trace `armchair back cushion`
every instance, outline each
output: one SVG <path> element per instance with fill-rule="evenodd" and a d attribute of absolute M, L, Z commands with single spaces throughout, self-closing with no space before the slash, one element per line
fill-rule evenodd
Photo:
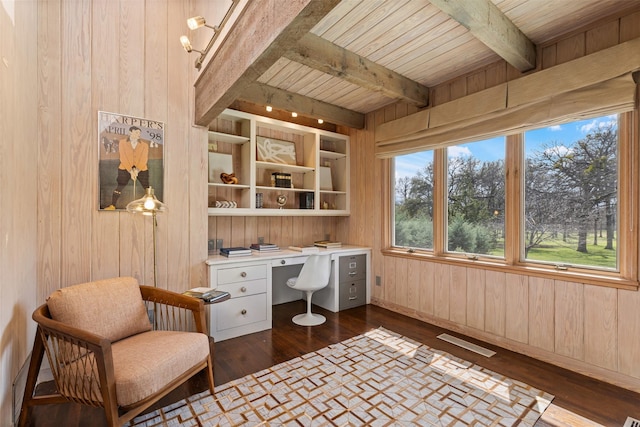
<path fill-rule="evenodd" d="M 113 342 L 137 334 L 148 331 L 152 329 L 140 291 L 138 281 L 132 277 L 119 277 L 75 285 L 57 290 L 47 299 L 47 305 L 53 319 L 104 337 Z"/>

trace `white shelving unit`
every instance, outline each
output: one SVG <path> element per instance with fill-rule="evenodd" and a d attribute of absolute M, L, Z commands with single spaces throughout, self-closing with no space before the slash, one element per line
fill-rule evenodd
<path fill-rule="evenodd" d="M 227 109 L 212 123 L 209 133 L 209 215 L 242 216 L 246 215 L 257 216 L 297 215 L 320 216 L 349 216 L 349 137 L 344 135 L 233 110 Z M 273 174 L 291 174 L 292 188 L 275 187 Z M 218 177 L 221 170 L 226 173 L 234 173 L 238 180 L 238 184 L 224 184 Z M 264 157 L 266 149 L 258 150 L 258 143 L 267 141 L 275 147 L 273 156 L 267 149 L 267 158 L 260 158 L 259 153 Z M 216 202 L 231 202 L 232 208 L 216 206 Z M 277 156 L 278 150 L 287 153 L 284 159 Z M 310 205 L 306 202 L 313 198 L 313 208 L 300 207 Z M 257 205 L 257 198 L 262 200 L 262 208 Z"/>

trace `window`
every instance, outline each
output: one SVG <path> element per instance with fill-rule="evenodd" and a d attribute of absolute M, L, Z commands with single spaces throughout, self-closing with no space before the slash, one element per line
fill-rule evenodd
<path fill-rule="evenodd" d="M 434 174 L 433 150 L 413 154 L 395 157 L 395 180 L 394 191 L 395 201 L 393 205 L 394 233 L 392 241 L 394 246 L 424 249 L 433 249 L 433 208 Z"/>
<path fill-rule="evenodd" d="M 547 262 L 561 266 L 577 266 L 618 270 L 616 241 L 618 188 L 618 116 L 614 115 L 569 123 L 525 132 L 525 175 L 523 255 L 526 261 Z"/>
<path fill-rule="evenodd" d="M 505 137 L 490 139 L 447 148 L 447 204 L 448 216 L 447 235 L 448 251 L 504 257 L 504 246 L 505 178 Z"/>
<path fill-rule="evenodd" d="M 566 275 L 586 282 L 607 285 L 614 279 L 618 286 L 637 286 L 638 267 L 635 255 L 639 249 L 636 212 L 640 211 L 640 189 L 638 185 L 639 157 L 633 144 L 638 119 L 630 112 L 584 119 L 484 140 L 393 157 L 395 162 L 392 247 L 428 251 L 430 255 L 451 262 L 464 256 L 515 269 L 523 267 L 543 275 L 567 270 Z"/>

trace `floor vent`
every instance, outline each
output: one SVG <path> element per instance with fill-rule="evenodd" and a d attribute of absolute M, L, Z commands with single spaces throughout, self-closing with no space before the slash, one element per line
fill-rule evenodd
<path fill-rule="evenodd" d="M 628 416 L 623 427 L 640 427 L 640 420 L 629 417 Z"/>
<path fill-rule="evenodd" d="M 497 353 L 496 352 L 477 345 L 456 337 L 452 336 L 448 334 L 440 334 L 437 338 L 466 349 L 482 355 L 486 357 L 490 357 Z M 634 425 L 633 427 L 640 427 L 640 423 L 636 426 Z"/>

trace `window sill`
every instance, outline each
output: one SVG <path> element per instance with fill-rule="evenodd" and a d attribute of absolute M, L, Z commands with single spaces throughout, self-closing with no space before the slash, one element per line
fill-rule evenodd
<path fill-rule="evenodd" d="M 497 271 L 508 273 L 547 278 L 555 280 L 560 280 L 630 290 L 638 290 L 639 286 L 638 280 L 623 278 L 619 274 L 602 272 L 568 270 L 558 271 L 552 268 L 528 264 L 522 264 L 508 265 L 503 262 L 495 261 L 485 258 L 473 259 L 451 256 L 439 256 L 420 251 L 409 252 L 405 249 L 388 248 L 381 251 L 384 256 L 391 256 L 431 262 Z"/>

